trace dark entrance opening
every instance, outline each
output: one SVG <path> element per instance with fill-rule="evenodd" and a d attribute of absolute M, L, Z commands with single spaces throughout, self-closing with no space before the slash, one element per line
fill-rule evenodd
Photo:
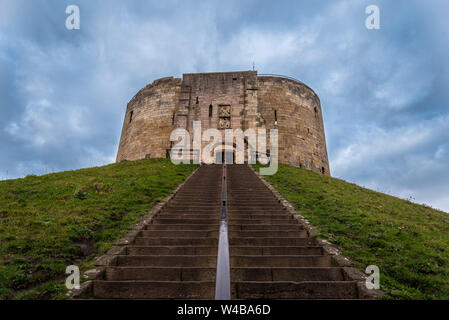
<path fill-rule="evenodd" d="M 235 156 L 233 151 L 223 151 L 221 152 L 217 152 L 216 155 L 216 164 L 225 164 L 223 163 L 229 164 L 233 164 L 235 159 Z"/>

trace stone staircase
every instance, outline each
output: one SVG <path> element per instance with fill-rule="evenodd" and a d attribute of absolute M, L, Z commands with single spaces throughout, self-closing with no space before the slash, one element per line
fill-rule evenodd
<path fill-rule="evenodd" d="M 227 185 L 229 228 L 229 234 L 232 299 L 357 299 L 357 287 L 355 281 L 347 281 L 343 268 L 337 266 L 318 244 L 315 238 L 309 237 L 308 233 L 302 225 L 290 215 L 269 190 L 247 165 L 227 165 Z"/>
<path fill-rule="evenodd" d="M 201 166 L 175 196 L 146 229 L 140 232 L 132 245 L 126 246 L 124 254 L 117 256 L 112 266 L 106 267 L 103 280 L 94 280 L 93 287 L 93 297 L 101 299 L 214 299 L 216 268 L 221 192 L 221 185 L 222 165 Z"/>
<path fill-rule="evenodd" d="M 337 265 L 315 238 L 310 237 L 303 225 L 293 218 L 265 185 L 247 165 L 226 165 L 228 233 L 230 264 L 231 299 L 355 299 L 359 297 L 356 282 L 347 276 L 343 268 Z M 91 296 L 98 299 L 215 299 L 217 259 L 222 191 L 223 165 L 203 165 L 186 182 L 156 217 L 141 230 L 133 242 L 126 246 L 113 258 L 100 277 L 92 281 Z"/>

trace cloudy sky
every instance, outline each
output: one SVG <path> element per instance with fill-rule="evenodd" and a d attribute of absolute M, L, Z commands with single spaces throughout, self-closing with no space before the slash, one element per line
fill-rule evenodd
<path fill-rule="evenodd" d="M 170 75 L 181 78 L 182 73 L 245 70 L 252 69 L 253 60 L 259 73 L 274 73 L 292 76 L 311 86 L 321 97 L 332 175 L 372 189 L 415 200 L 449 212 L 449 79 L 449 1 L 378 0 L 264 1 L 257 0 L 215 1 L 184 1 L 0 0 L 0 179 L 101 165 L 114 162 L 126 105 L 136 92 L 154 79 Z M 368 30 L 365 26 L 365 8 L 372 3 L 380 8 L 381 30 Z M 67 30 L 65 8 L 72 4 L 80 6 L 81 30 Z"/>

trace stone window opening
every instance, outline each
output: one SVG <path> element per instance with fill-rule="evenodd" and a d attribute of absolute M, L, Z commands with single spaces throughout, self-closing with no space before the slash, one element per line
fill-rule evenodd
<path fill-rule="evenodd" d="M 279 124 L 278 123 L 278 121 L 277 110 L 274 110 L 275 125 Z"/>
<path fill-rule="evenodd" d="M 173 113 L 172 118 L 172 125 L 176 124 L 175 123 L 175 113 Z"/>
<path fill-rule="evenodd" d="M 316 107 L 314 107 L 315 116 L 318 116 L 318 108 Z"/>
<path fill-rule="evenodd" d="M 321 169 L 321 173 L 324 174 L 325 174 L 325 169 L 323 166 Z"/>
<path fill-rule="evenodd" d="M 130 114 L 129 123 L 131 123 L 133 119 L 133 111 L 131 111 Z"/>
<path fill-rule="evenodd" d="M 232 83 L 234 86 L 237 85 L 237 78 L 233 78 L 232 81 Z"/>
<path fill-rule="evenodd" d="M 196 104 L 199 104 L 199 97 L 197 95 L 196 100 Z"/>
<path fill-rule="evenodd" d="M 213 105 L 211 104 L 209 107 L 209 118 L 212 118 L 213 109 Z"/>

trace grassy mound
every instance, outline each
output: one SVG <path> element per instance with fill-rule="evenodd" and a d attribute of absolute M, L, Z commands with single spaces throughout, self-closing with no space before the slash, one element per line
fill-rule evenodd
<path fill-rule="evenodd" d="M 270 183 L 305 217 L 320 229 L 320 236 L 340 246 L 342 252 L 355 261 L 355 266 L 364 271 L 367 265 L 378 265 L 381 273 L 381 289 L 385 291 L 388 297 L 398 299 L 449 299 L 449 214 L 431 208 L 377 192 L 372 191 L 347 182 L 293 166 L 281 165 L 276 175 L 263 177 Z"/>
<path fill-rule="evenodd" d="M 82 270 L 92 266 L 92 259 L 108 250 L 114 241 L 125 235 L 131 227 L 135 223 L 156 203 L 171 193 L 197 166 L 191 165 L 173 165 L 169 160 L 154 160 L 116 163 L 108 166 L 57 173 L 41 176 L 31 176 L 21 179 L 0 181 L 0 299 L 29 299 L 62 298 L 65 292 L 64 280 L 66 265 L 77 264 Z"/>

